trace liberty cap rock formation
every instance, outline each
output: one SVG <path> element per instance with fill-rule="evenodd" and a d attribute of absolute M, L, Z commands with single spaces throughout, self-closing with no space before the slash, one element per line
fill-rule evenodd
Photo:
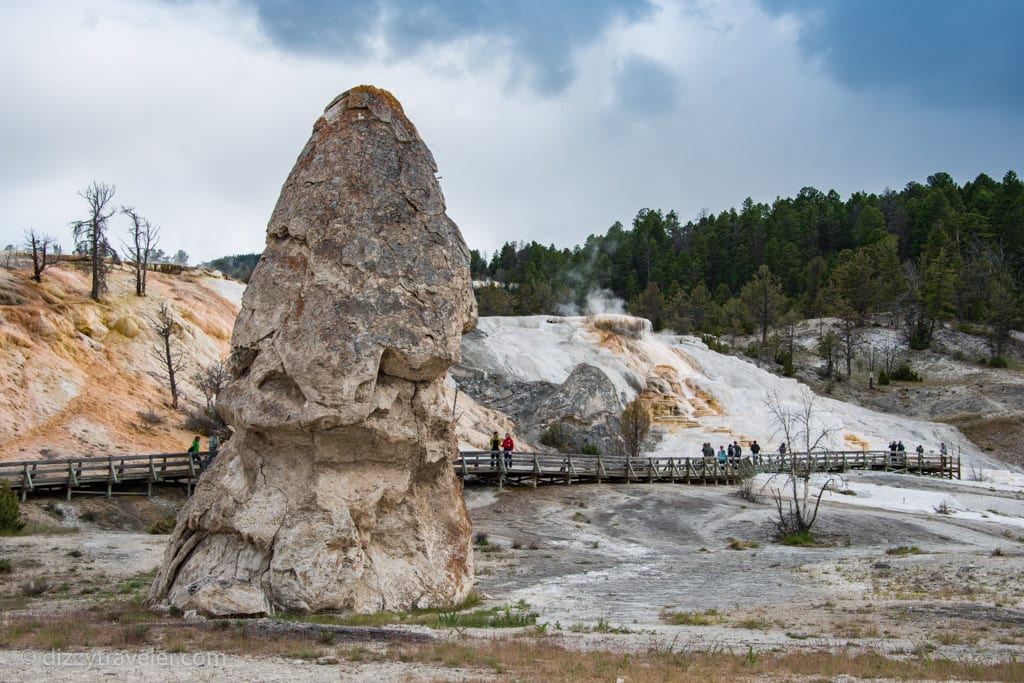
<path fill-rule="evenodd" d="M 217 404 L 235 433 L 200 480 L 179 518 L 149 598 L 212 615 L 272 613 L 275 609 L 376 611 L 451 604 L 464 600 L 473 582 L 470 521 L 451 462 L 457 443 L 442 386 L 447 369 L 459 360 L 461 335 L 476 326 L 476 310 L 469 273 L 469 253 L 457 227 L 447 216 L 433 157 L 391 93 L 364 85 L 339 95 L 325 110 L 284 185 L 268 226 L 266 247 L 243 298 L 233 333 L 229 368 L 232 378 Z"/>

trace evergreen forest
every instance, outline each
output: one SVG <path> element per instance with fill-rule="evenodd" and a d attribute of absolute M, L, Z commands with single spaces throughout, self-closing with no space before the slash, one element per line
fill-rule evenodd
<path fill-rule="evenodd" d="M 770 333 L 805 318 L 837 317 L 846 331 L 872 320 L 903 328 L 912 348 L 926 348 L 938 324 L 953 323 L 976 327 L 989 336 L 992 360 L 999 361 L 1011 331 L 1022 326 L 1021 293 L 1024 283 L 1024 182 L 1011 170 L 999 182 L 984 174 L 960 187 L 948 173 L 933 173 L 924 184 L 910 181 L 899 193 L 888 189 L 880 195 L 857 192 L 844 201 L 837 192 L 805 187 L 793 198 L 778 198 L 770 205 L 746 200 L 741 207 L 682 223 L 674 210 L 640 209 L 628 228 L 617 222 L 602 235 L 592 235 L 573 249 L 530 243 L 507 242 L 488 259 L 475 250 L 471 251 L 473 279 L 487 284 L 476 288 L 480 315 L 509 315 L 585 313 L 593 292 L 609 292 L 626 302 L 630 313 L 650 319 L 656 329 L 715 335 L 758 334 L 764 343 Z"/>

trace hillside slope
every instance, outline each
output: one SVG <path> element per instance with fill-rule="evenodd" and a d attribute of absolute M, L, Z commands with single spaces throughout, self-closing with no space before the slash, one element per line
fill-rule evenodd
<path fill-rule="evenodd" d="M 150 322 L 162 300 L 168 302 L 182 326 L 182 346 L 191 365 L 179 376 L 184 408 L 203 402 L 202 394 L 190 382 L 192 372 L 226 356 L 244 285 L 207 270 L 193 269 L 177 275 L 150 273 L 148 297 L 135 297 L 131 272 L 115 269 L 109 275 L 110 292 L 102 304 L 89 299 L 89 273 L 68 263 L 47 270 L 40 285 L 31 280 L 29 271 L 0 270 L 0 459 L 13 460 L 129 453 L 180 452 L 191 442 L 183 411 L 170 409 L 170 396 L 157 354 L 159 342 Z M 613 433 L 624 404 L 640 395 L 656 414 L 657 453 L 695 456 L 705 440 L 716 446 L 733 441 L 776 449 L 780 437 L 762 402 L 766 390 L 774 391 L 793 405 L 805 386 L 761 369 L 739 357 L 716 353 L 694 338 L 652 334 L 646 321 L 626 316 L 555 317 L 481 318 L 478 330 L 463 338 L 463 362 L 452 370 L 448 385 L 461 448 L 484 448 L 492 430 L 513 432 L 520 450 L 538 449 L 543 430 L 559 420 L 612 452 Z M 998 415 L 1017 399 L 997 405 L 984 397 L 999 379 L 1002 394 L 1023 397 L 1021 372 L 988 370 L 965 374 L 931 357 L 925 372 L 943 382 L 925 387 L 898 387 L 874 394 L 875 405 L 865 408 L 824 396 L 816 399 L 822 425 L 836 429 L 835 449 L 881 448 L 899 438 L 912 450 L 918 442 L 931 452 L 944 440 L 951 449 L 987 466 L 994 464 L 983 442 L 980 447 L 944 422 L 953 422 L 948 413 L 973 405 Z M 955 398 L 955 407 L 941 415 L 922 409 L 929 391 L 946 406 Z M 838 385 L 834 397 L 853 398 L 845 385 Z"/>
<path fill-rule="evenodd" d="M 453 373 L 464 391 L 482 404 L 515 416 L 520 434 L 536 440 L 555 421 L 574 434 L 577 441 L 598 442 L 605 453 L 615 446 L 609 438 L 626 403 L 640 396 L 652 409 L 655 431 L 661 439 L 653 450 L 662 455 L 696 456 L 706 440 L 715 447 L 736 441 L 747 447 L 755 439 L 766 449 L 775 450 L 782 436 L 764 401 L 765 393 L 774 393 L 794 411 L 807 391 L 805 384 L 773 374 L 737 356 L 716 353 L 694 337 L 653 334 L 643 320 L 626 316 L 602 315 L 578 317 L 539 316 L 481 318 L 478 329 L 463 338 L 463 362 Z M 831 429 L 835 435 L 827 445 L 834 450 L 884 449 L 892 440 L 902 440 L 910 452 L 920 443 L 928 452 L 937 452 L 943 441 L 951 451 L 985 467 L 1003 467 L 953 427 L 892 409 L 874 410 L 824 396 L 815 397 L 816 429 Z"/>
<path fill-rule="evenodd" d="M 41 284 L 30 279 L 30 271 L 0 271 L 0 459 L 12 460 L 116 454 L 185 451 L 192 438 L 184 428 L 184 413 L 170 409 L 170 394 L 161 370 L 158 339 L 151 321 L 162 301 L 167 301 L 182 328 L 181 343 L 189 364 L 179 376 L 184 405 L 204 399 L 188 380 L 193 372 L 225 357 L 244 285 L 197 268 L 175 276 L 149 272 L 147 297 L 135 297 L 132 273 L 116 268 L 108 274 L 109 293 L 101 304 L 89 299 L 90 281 L 88 272 L 63 263 L 44 271 Z"/>

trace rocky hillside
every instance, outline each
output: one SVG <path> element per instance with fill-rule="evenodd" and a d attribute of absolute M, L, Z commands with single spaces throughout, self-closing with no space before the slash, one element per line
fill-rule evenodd
<path fill-rule="evenodd" d="M 137 298 L 129 271 L 110 272 L 110 294 L 102 305 L 90 301 L 88 273 L 64 264 L 44 272 L 42 285 L 32 281 L 27 270 L 0 270 L 0 457 L 6 460 L 183 450 L 191 440 L 184 411 L 171 409 L 169 392 L 157 358 L 157 338 L 150 321 L 161 301 L 168 301 L 183 327 L 182 341 L 191 365 L 183 377 L 184 408 L 204 400 L 189 378 L 193 371 L 225 356 L 244 285 L 207 270 L 191 269 L 177 275 L 150 273 L 148 297 Z M 655 448 L 662 453 L 694 454 L 702 442 L 753 441 L 775 448 L 778 437 L 760 401 L 766 387 L 795 398 L 802 384 L 778 376 L 736 356 L 715 353 L 695 339 L 651 334 L 644 321 L 624 316 L 557 317 L 537 316 L 521 318 L 486 317 L 463 341 L 463 362 L 451 371 L 447 385 L 461 448 L 485 448 L 491 431 L 513 432 L 521 449 L 538 449 L 545 431 L 555 423 L 569 444 L 591 443 L 612 453 L 619 415 L 627 402 L 640 395 L 652 408 L 661 440 Z M 894 438 L 933 450 L 944 440 L 972 457 L 989 455 L 1019 465 L 1008 445 L 1019 441 L 1024 403 L 1024 375 L 1018 369 L 986 369 L 971 359 L 983 352 L 979 338 L 947 330 L 939 337 L 949 353 L 919 352 L 910 359 L 926 380 L 867 390 L 866 379 L 827 384 L 807 370 L 799 378 L 819 390 L 823 418 L 839 430 L 833 448 L 880 448 Z M 807 324 L 803 366 L 813 363 L 813 325 Z M 880 344 L 898 342 L 887 329 L 868 329 Z"/>
<path fill-rule="evenodd" d="M 168 384 L 161 370 L 158 339 L 151 320 L 162 302 L 167 302 L 181 327 L 180 344 L 189 364 L 180 375 L 183 408 L 204 402 L 201 393 L 190 383 L 191 374 L 225 356 L 244 286 L 208 270 L 190 269 L 178 275 L 148 273 L 148 296 L 136 298 L 132 273 L 116 268 L 108 274 L 109 294 L 99 305 L 89 298 L 91 280 L 88 271 L 63 263 L 44 271 L 41 284 L 30 279 L 30 271 L 0 269 L 0 458 L 9 460 L 133 453 L 185 451 L 191 440 L 182 410 L 171 409 Z"/>

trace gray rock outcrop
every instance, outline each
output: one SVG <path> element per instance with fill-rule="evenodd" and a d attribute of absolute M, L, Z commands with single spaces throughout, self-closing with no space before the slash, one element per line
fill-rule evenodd
<path fill-rule="evenodd" d="M 229 368 L 233 378 L 217 404 L 235 433 L 203 476 L 180 516 L 149 597 L 208 614 L 256 614 L 277 610 L 400 610 L 457 603 L 467 595 L 473 583 L 470 522 L 450 460 L 457 450 L 449 408 L 442 398 L 445 371 L 459 359 L 461 335 L 475 326 L 476 312 L 469 274 L 469 254 L 456 225 L 447 217 L 431 154 L 391 93 L 363 85 L 339 96 L 325 110 L 287 180 L 268 226 L 266 248 L 246 290 L 233 333 Z"/>

